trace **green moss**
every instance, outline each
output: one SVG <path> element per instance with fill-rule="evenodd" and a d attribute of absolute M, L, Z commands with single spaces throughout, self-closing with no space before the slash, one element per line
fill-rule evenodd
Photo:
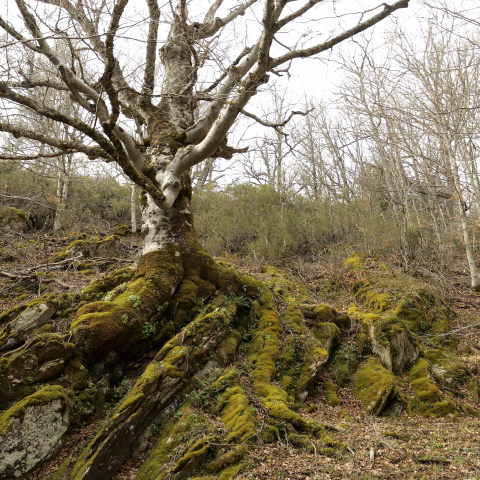
<path fill-rule="evenodd" d="M 432 371 L 436 379 L 441 383 L 453 385 L 462 385 L 466 383 L 469 377 L 469 374 L 464 364 L 458 360 L 454 354 L 448 351 L 439 349 L 429 349 L 424 352 L 425 358 L 429 360 L 432 366 Z"/>
<path fill-rule="evenodd" d="M 120 237 L 113 235 L 102 239 L 96 236 L 91 237 L 88 239 L 78 239 L 69 244 L 69 245 L 55 256 L 55 261 L 57 261 L 73 256 L 79 252 L 81 252 L 84 258 L 92 257 L 98 255 L 106 255 L 113 256 L 117 254 Z"/>
<path fill-rule="evenodd" d="M 81 307 L 70 327 L 78 349 L 86 357 L 103 354 L 110 350 L 115 349 L 117 353 L 128 352 L 142 340 L 144 325 L 150 322 L 153 316 L 158 313 L 158 306 L 163 304 L 170 299 L 172 292 L 172 285 L 177 285 L 183 273 L 180 257 L 175 255 L 176 249 L 172 247 L 159 251 L 152 252 L 143 256 L 133 278 L 129 284 L 126 290 L 110 301 L 98 301 Z M 104 284 L 110 284 L 118 278 L 123 278 L 123 273 L 118 273 Z M 136 320 L 123 324 L 124 315 Z M 136 302 L 141 304 L 141 309 L 136 308 Z M 91 288 L 90 293 L 94 293 L 95 289 Z"/>
<path fill-rule="evenodd" d="M 336 394 L 336 387 L 334 383 L 330 381 L 325 381 L 323 385 L 324 387 L 324 393 L 327 400 L 328 405 L 332 407 L 336 407 L 337 406 L 341 403 Z"/>
<path fill-rule="evenodd" d="M 340 341 L 340 329 L 333 323 L 324 322 L 320 323 L 312 329 L 315 336 L 320 342 L 322 346 L 328 350 L 330 350 L 332 346 L 338 345 Z"/>
<path fill-rule="evenodd" d="M 367 308 L 375 313 L 380 313 L 384 312 L 390 308 L 390 295 L 387 293 L 377 293 L 370 283 L 365 283 L 363 287 L 359 288 L 355 294 L 355 298 L 360 302 L 364 304 Z"/>
<path fill-rule="evenodd" d="M 160 472 L 160 466 L 165 474 L 162 478 L 166 478 L 167 473 L 164 465 L 170 462 L 174 455 L 177 448 L 190 439 L 193 421 L 189 405 L 187 403 L 179 409 L 176 415 L 177 418 L 172 419 L 161 431 L 161 435 L 159 439 L 146 456 L 137 475 L 137 480 L 156 480 Z"/>
<path fill-rule="evenodd" d="M 79 356 L 75 356 L 69 361 L 65 367 L 64 374 L 68 379 L 72 388 L 76 391 L 86 389 L 88 382 L 87 371 L 83 365 L 83 358 Z"/>
<path fill-rule="evenodd" d="M 409 373 L 410 380 L 411 385 L 416 395 L 416 399 L 412 401 L 410 407 L 412 411 L 420 413 L 421 415 L 433 418 L 442 417 L 446 415 L 455 413 L 456 409 L 455 405 L 451 400 L 446 400 L 441 392 L 429 376 L 429 363 L 423 358 L 419 358 Z"/>
<path fill-rule="evenodd" d="M 336 310 L 329 306 L 325 304 L 319 304 L 314 307 L 312 312 L 319 321 L 324 322 L 328 322 L 333 323 L 338 314 Z"/>
<path fill-rule="evenodd" d="M 308 436 L 304 435 L 298 435 L 293 433 L 289 433 L 287 437 L 289 442 L 294 446 L 297 447 L 305 449 L 307 452 L 312 453 L 316 453 L 316 449 L 312 441 Z"/>
<path fill-rule="evenodd" d="M 354 383 L 353 395 L 361 401 L 366 412 L 371 414 L 378 415 L 396 398 L 400 396 L 396 383 L 394 375 L 383 367 L 377 359 L 370 357 L 364 365 L 358 370 Z"/>
<path fill-rule="evenodd" d="M 302 283 L 295 280 L 294 279 L 291 274 L 284 272 L 277 268 L 272 266 L 263 267 L 261 272 L 265 274 L 264 278 L 266 283 L 274 293 L 286 301 L 292 301 L 294 298 L 298 301 L 308 303 L 312 303 L 312 298 L 307 289 Z"/>
<path fill-rule="evenodd" d="M 443 396 L 432 380 L 426 377 L 422 377 L 411 381 L 411 385 L 417 396 L 420 401 L 426 403 L 434 403 L 441 400 Z"/>
<path fill-rule="evenodd" d="M 262 439 L 264 443 L 272 443 L 278 439 L 280 438 L 280 433 L 277 427 L 273 426 L 274 425 L 269 425 L 267 428 L 262 431 L 261 436 Z"/>
<path fill-rule="evenodd" d="M 60 295 L 45 294 L 21 305 L 12 308 L 0 314 L 0 325 L 13 321 L 15 319 L 26 310 L 33 308 L 41 304 L 46 304 L 53 307 L 58 311 L 60 311 L 71 306 L 72 303 L 78 302 L 78 296 L 75 294 L 69 294 L 65 293 Z"/>
<path fill-rule="evenodd" d="M 345 266 L 352 269 L 358 270 L 362 268 L 363 268 L 363 266 L 364 258 L 358 253 L 353 253 L 353 254 L 349 256 L 349 258 L 344 261 L 344 266 Z"/>
<path fill-rule="evenodd" d="M 431 326 L 431 322 L 428 321 L 428 317 L 425 310 L 422 306 L 420 302 L 413 298 L 407 299 L 400 299 L 392 313 L 397 317 L 403 319 L 408 323 L 409 327 L 413 332 L 426 331 Z"/>
<path fill-rule="evenodd" d="M 479 397 L 480 389 L 478 380 L 476 378 L 472 378 L 469 383 L 468 382 L 467 388 L 471 393 L 472 398 L 473 402 L 478 403 L 480 398 Z"/>
<path fill-rule="evenodd" d="M 212 461 L 207 464 L 204 470 L 210 473 L 216 473 L 222 470 L 225 476 L 227 473 L 226 469 L 233 465 L 237 465 L 248 452 L 248 447 L 245 445 L 236 445 L 231 448 L 227 453 L 220 455 Z"/>
<path fill-rule="evenodd" d="M 415 380 L 420 378 L 424 378 L 429 376 L 429 365 L 428 361 L 423 358 L 419 358 L 415 364 L 409 372 L 409 376 L 410 380 Z"/>
<path fill-rule="evenodd" d="M 238 385 L 230 388 L 220 396 L 216 410 L 220 413 L 222 421 L 231 432 L 227 435 L 227 442 L 234 441 L 238 443 L 242 443 L 255 437 L 256 412 L 250 407 L 248 397 L 242 387 Z"/>
<path fill-rule="evenodd" d="M 241 462 L 240 462 L 236 465 L 234 465 L 226 468 L 220 472 L 218 476 L 218 480 L 232 480 L 236 478 L 245 467 L 245 465 Z"/>
<path fill-rule="evenodd" d="M 350 415 L 346 410 L 340 410 L 340 412 L 344 418 L 346 422 L 354 422 L 353 418 Z"/>
<path fill-rule="evenodd" d="M 42 479 L 43 480 L 64 480 L 68 477 L 67 473 L 69 469 L 71 461 L 71 457 L 67 457 L 60 465 L 56 471 L 52 474 Z"/>
<path fill-rule="evenodd" d="M 318 427 L 312 422 L 306 421 L 299 415 L 291 410 L 288 405 L 289 397 L 286 391 L 271 384 L 276 377 L 276 361 L 280 354 L 279 341 L 282 328 L 279 318 L 273 309 L 273 300 L 272 295 L 269 290 L 263 292 L 258 301 L 253 303 L 252 307 L 258 316 L 257 328 L 252 332 L 253 338 L 250 347 L 248 362 L 248 366 L 253 385 L 254 394 L 260 397 L 270 416 L 284 420 L 304 430 L 312 430 Z"/>
<path fill-rule="evenodd" d="M 358 357 L 358 353 L 353 345 L 342 343 L 332 354 L 327 365 L 331 377 L 336 384 L 344 388 L 350 386 L 353 379 L 353 376 L 357 369 L 359 362 Z"/>
<path fill-rule="evenodd" d="M 47 386 L 17 403 L 14 406 L 0 414 L 0 436 L 4 436 L 12 427 L 12 419 L 17 418 L 23 418 L 26 408 L 30 407 L 46 405 L 57 399 L 62 399 L 67 404 L 71 403 L 66 392 L 61 386 Z"/>
<path fill-rule="evenodd" d="M 204 460 L 209 453 L 211 448 L 210 443 L 218 443 L 220 437 L 213 436 L 209 436 L 201 439 L 194 443 L 187 453 L 180 458 L 176 463 L 172 471 L 174 473 L 182 471 L 183 475 L 182 476 L 183 478 Z"/>
<path fill-rule="evenodd" d="M 127 235 L 131 230 L 130 231 L 130 226 L 125 224 L 120 224 L 122 225 L 117 225 L 115 228 L 114 235 L 121 237 L 123 237 Z"/>
<path fill-rule="evenodd" d="M 32 223 L 28 215 L 23 210 L 12 207 L 7 206 L 0 210 L 0 223 L 2 226 L 6 226 L 15 230 L 16 224 L 24 225 L 20 229 L 23 232 L 28 230 L 32 228 Z"/>
<path fill-rule="evenodd" d="M 84 288 L 81 293 L 82 299 L 90 301 L 97 300 L 107 293 L 111 291 L 115 288 L 124 283 L 130 281 L 135 273 L 135 269 L 130 267 L 126 267 L 111 273 L 104 277 L 92 283 Z"/>
<path fill-rule="evenodd" d="M 18 301 L 22 301 L 28 299 L 29 295 L 28 294 L 25 294 L 21 295 L 14 299 L 14 300 L 18 302 Z"/>
<path fill-rule="evenodd" d="M 328 435 L 324 435 L 322 438 L 322 440 L 327 447 L 334 447 L 337 443 L 337 441 L 332 438 L 332 437 Z"/>
<path fill-rule="evenodd" d="M 368 337 L 364 332 L 360 332 L 357 336 L 357 340 L 358 350 L 359 355 L 362 355 L 364 351 L 367 347 L 369 343 L 369 341 Z"/>

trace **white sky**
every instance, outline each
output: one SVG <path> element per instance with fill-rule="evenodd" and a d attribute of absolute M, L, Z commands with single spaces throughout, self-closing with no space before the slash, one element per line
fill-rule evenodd
<path fill-rule="evenodd" d="M 336 59 L 337 54 L 340 50 L 347 56 L 354 55 L 360 47 L 351 40 L 342 43 L 329 52 L 325 52 L 316 59 L 298 59 L 293 62 L 289 76 L 285 75 L 281 78 L 270 76 L 277 81 L 278 88 L 286 88 L 286 97 L 293 103 L 312 97 L 328 103 L 331 95 L 342 79 L 342 71 Z M 345 0 L 343 1 L 326 1 L 316 9 L 323 17 L 315 21 L 301 23 L 279 38 L 286 43 L 298 41 L 302 44 L 303 36 L 310 32 L 309 46 L 324 40 L 339 28 L 352 27 L 358 20 L 358 15 L 351 15 L 346 13 L 362 11 L 365 7 L 370 8 L 381 4 L 379 0 Z M 373 29 L 368 30 L 365 35 L 373 38 L 374 45 L 378 46 L 377 55 L 383 55 L 381 46 L 387 33 L 393 30 L 395 23 L 415 37 L 418 26 L 428 14 L 422 0 L 411 0 L 409 8 L 396 11 L 393 16 L 383 21 Z M 131 28 L 123 30 L 124 40 L 117 44 L 117 53 L 125 63 L 129 58 L 137 62 L 141 56 L 137 47 L 143 47 L 144 31 L 147 25 L 144 20 L 144 2 L 131 1 L 129 5 L 130 12 L 126 12 L 125 17 L 132 19 Z M 240 52 L 244 46 L 236 43 L 237 38 L 248 37 L 255 38 L 261 16 L 261 4 L 256 9 L 250 10 L 245 16 L 246 22 L 236 31 L 231 31 L 226 36 L 227 43 Z M 18 26 L 15 0 L 0 0 L 2 16 Z M 268 97 L 259 92 L 245 109 L 259 114 L 268 109 Z M 249 129 L 244 138 L 252 138 L 261 134 L 261 128 Z M 234 142 L 244 135 L 241 127 L 228 136 Z M 169 7 L 164 5 L 162 12 L 166 21 L 169 14 Z M 226 0 L 223 13 L 234 3 L 230 0 Z M 159 43 L 166 37 L 166 29 L 159 36 Z M 191 14 L 197 8 L 192 0 L 190 6 Z M 200 0 L 201 10 L 205 10 L 205 0 Z M 475 5 L 479 2 L 471 0 L 462 3 Z M 275 55 L 286 51 L 278 46 Z M 304 3 L 294 2 L 295 8 Z M 40 9 L 45 7 L 39 3 Z M 314 20 L 312 12 L 310 20 Z M 217 15 L 222 16 L 222 10 Z"/>

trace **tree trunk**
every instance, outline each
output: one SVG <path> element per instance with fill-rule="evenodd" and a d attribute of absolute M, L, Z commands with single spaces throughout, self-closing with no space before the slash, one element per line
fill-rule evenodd
<path fill-rule="evenodd" d="M 70 182 L 72 163 L 72 155 L 68 155 L 66 161 L 63 156 L 59 157 L 58 162 L 57 196 L 58 202 L 55 214 L 53 231 L 58 231 L 62 229 L 64 225 L 65 212 Z"/>
<path fill-rule="evenodd" d="M 131 201 L 131 229 L 133 233 L 136 233 L 137 231 L 136 209 L 136 205 L 137 189 L 135 184 L 132 184 Z"/>

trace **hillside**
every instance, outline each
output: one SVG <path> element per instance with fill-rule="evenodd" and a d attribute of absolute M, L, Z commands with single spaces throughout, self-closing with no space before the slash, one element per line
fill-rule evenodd
<path fill-rule="evenodd" d="M 479 297 L 468 289 L 468 275 L 460 263 L 441 273 L 412 261 L 407 269 L 392 257 L 382 260 L 358 253 L 329 255 L 322 264 L 298 262 L 278 268 L 258 266 L 234 257 L 216 259 L 216 279 L 192 273 L 181 285 L 168 305 L 159 304 L 137 330 L 114 337 L 111 328 L 102 330 L 110 340 L 99 344 L 91 323 L 79 333 L 89 303 L 132 304 L 114 327 L 126 330 L 148 308 L 142 293 L 129 293 L 141 268 L 134 261 L 140 239 L 121 227 L 112 232 L 97 232 L 97 236 L 19 234 L 2 238 L 0 254 L 0 352 L 0 434 L 3 438 L 0 478 L 28 478 L 34 480 L 83 479 L 103 450 L 117 470 L 100 478 L 133 479 L 358 479 L 480 479 L 479 328 Z M 62 403 L 55 439 L 43 457 L 27 453 L 22 460 L 25 474 L 19 474 L 6 464 L 15 452 L 28 451 L 34 425 L 23 431 L 30 409 L 46 408 L 56 402 Z M 128 445 L 113 439 L 112 433 L 142 416 L 141 432 Z M 177 393 L 160 410 L 155 406 L 169 389 Z M 25 315 L 46 304 L 41 316 Z M 108 441 L 118 446 L 107 452 Z M 208 282 L 220 287 L 211 291 Z"/>

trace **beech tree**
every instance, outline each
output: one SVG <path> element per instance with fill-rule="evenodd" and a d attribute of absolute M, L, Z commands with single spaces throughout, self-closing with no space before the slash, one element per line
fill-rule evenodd
<path fill-rule="evenodd" d="M 213 372 L 209 359 L 214 353 L 216 366 L 228 366 L 243 337 L 251 340 L 248 359 L 249 379 L 232 369 L 218 373 L 212 396 L 229 386 L 217 410 L 230 433 L 225 440 L 206 416 L 203 434 L 193 432 L 172 469 L 164 470 L 162 457 L 148 457 L 137 478 L 187 478 L 212 452 L 215 459 L 205 467 L 209 473 L 222 472 L 222 479 L 235 476 L 247 442 L 259 436 L 253 405 L 270 416 L 304 431 L 315 431 L 318 427 L 290 409 L 286 387 L 272 386 L 282 324 L 274 308 L 271 291 L 260 282 L 215 262 L 199 245 L 192 222 L 190 170 L 195 166 L 212 158 L 231 158 L 238 150 L 227 144 L 227 137 L 239 114 L 256 117 L 247 107 L 271 76 L 286 73 L 301 59 L 315 57 L 408 6 L 409 0 L 402 0 L 348 12 L 347 18 L 357 18 L 354 24 L 317 42 L 330 27 L 320 30 L 323 2 L 310 0 L 301 5 L 289 0 L 247 0 L 224 5 L 222 0 L 214 0 L 208 8 L 181 0 L 161 5 L 155 0 L 129 6 L 128 1 L 15 0 L 7 18 L 0 16 L 0 26 L 4 30 L 0 90 L 3 106 L 0 130 L 68 153 L 81 152 L 92 158 L 117 163 L 129 179 L 143 191 L 142 210 L 143 254 L 136 269 L 127 269 L 85 288 L 76 298 L 77 306 L 58 349 L 40 350 L 55 341 L 51 338 L 28 343 L 35 324 L 64 309 L 65 298 L 43 299 L 2 314 L 0 322 L 9 326 L 2 334 L 0 348 L 7 353 L 0 378 L 0 408 L 8 408 L 21 398 L 23 410 L 31 401 L 40 408 L 55 400 L 66 405 L 67 396 L 94 396 L 100 404 L 131 366 L 152 361 L 107 422 L 64 478 L 91 480 L 111 479 L 126 457 L 148 447 L 143 439 L 154 421 L 166 422 L 183 401 L 195 378 L 205 379 Z M 293 315 L 288 329 L 301 352 L 300 375 L 290 386 L 292 394 L 304 401 L 309 387 L 328 358 L 328 346 L 323 347 Z M 21 122 L 18 113 L 21 108 L 78 131 L 85 141 L 67 140 L 33 130 Z M 27 452 L 22 464 L 1 451 L 0 478 L 28 474 L 36 465 Z M 59 447 L 55 436 L 68 430 L 68 417 L 57 415 L 58 429 L 44 435 L 41 462 Z M 74 117 L 58 102 L 55 108 L 44 103 L 39 93 L 53 90 L 64 96 L 66 105 L 74 101 L 83 111 Z M 36 362 L 37 374 L 14 383 L 7 379 L 21 377 L 18 358 L 28 358 Z M 157 448 L 180 448 L 182 436 L 173 435 Z M 32 395 L 29 384 L 47 380 L 51 384 Z M 190 419 L 187 406 L 178 410 L 180 420 Z M 19 357 L 9 357 L 9 351 L 25 344 Z M 91 419 L 89 414 L 77 413 L 76 421 Z M 272 428 L 264 439 L 276 439 Z M 129 52 L 133 45 L 144 49 Z M 30 319 L 38 309 L 41 315 Z M 292 312 L 300 309 L 292 303 Z"/>

